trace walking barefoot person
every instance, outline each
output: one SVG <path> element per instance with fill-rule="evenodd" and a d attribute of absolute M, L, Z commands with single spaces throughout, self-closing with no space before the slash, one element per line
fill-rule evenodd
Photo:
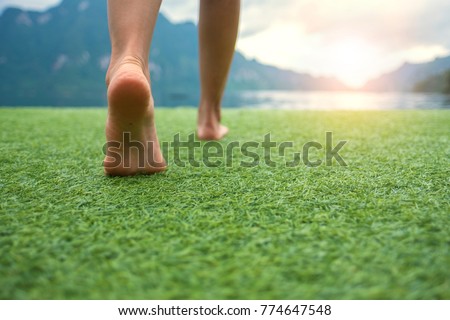
<path fill-rule="evenodd" d="M 125 176 L 139 174 L 151 174 L 165 170 L 166 165 L 159 146 L 154 116 L 154 104 L 152 96 L 150 76 L 148 70 L 148 61 L 153 32 L 162 0 L 108 0 L 108 10 L 109 28 L 112 48 L 111 61 L 106 77 L 108 101 L 108 114 L 106 126 L 106 137 L 108 145 L 104 162 L 104 170 L 107 175 Z M 221 124 L 221 102 L 234 51 L 238 28 L 240 5 L 240 0 L 200 0 L 199 37 L 199 47 L 201 94 L 198 112 L 197 133 L 200 140 L 218 140 L 228 133 L 228 128 Z M 123 144 L 125 136 L 134 143 Z M 137 147 L 136 142 L 142 146 Z"/>

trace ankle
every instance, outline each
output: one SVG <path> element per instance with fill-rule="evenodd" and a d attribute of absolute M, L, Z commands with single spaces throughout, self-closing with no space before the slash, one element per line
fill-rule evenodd
<path fill-rule="evenodd" d="M 215 130 L 216 129 L 220 126 L 220 121 L 219 117 L 210 115 L 208 116 L 203 115 L 199 115 L 197 123 L 198 127 Z"/>
<path fill-rule="evenodd" d="M 106 74 L 106 84 L 108 87 L 115 75 L 120 68 L 124 66 L 133 66 L 137 69 L 141 71 L 150 83 L 148 68 L 148 61 L 136 55 L 124 55 L 119 58 L 112 58 Z"/>
<path fill-rule="evenodd" d="M 109 115 L 112 117 L 125 118 L 129 117 L 133 118 L 137 117 L 148 120 L 153 117 L 153 110 L 154 104 L 150 84 L 149 82 L 143 73 L 141 66 L 137 64 L 124 59 L 121 63 L 114 66 L 111 70 L 110 76 L 111 76 L 107 91 L 109 110 Z"/>
<path fill-rule="evenodd" d="M 198 119 L 199 125 L 208 126 L 216 126 L 219 122 L 220 124 L 221 116 L 221 111 L 220 104 L 215 104 L 201 103 L 199 107 L 198 114 Z"/>

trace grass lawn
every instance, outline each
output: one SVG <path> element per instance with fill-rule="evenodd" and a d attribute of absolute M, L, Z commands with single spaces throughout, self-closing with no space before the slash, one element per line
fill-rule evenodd
<path fill-rule="evenodd" d="M 239 167 L 239 161 L 249 159 L 235 150 L 232 167 L 177 166 L 169 159 L 170 168 L 164 174 L 126 178 L 106 178 L 102 173 L 105 109 L 0 109 L 0 298 L 5 299 L 450 299 L 450 199 L 449 195 L 450 111 L 316 111 L 225 110 L 223 122 L 231 128 L 230 135 L 221 143 L 224 147 L 231 141 L 262 141 L 265 134 L 271 132 L 273 141 L 294 141 L 294 151 L 300 151 L 304 143 L 312 140 L 325 144 L 325 131 L 333 132 L 334 146 L 340 140 L 349 140 L 340 153 L 348 165 L 284 167 L 277 150 L 272 151 L 277 167 L 268 167 L 262 162 L 254 168 Z M 158 131 L 162 141 L 171 141 L 178 131 L 183 139 L 194 130 L 196 109 L 181 108 L 157 110 Z M 324 159 L 324 151 L 312 152 L 312 160 Z M 187 158 L 187 151 L 182 150 L 181 156 Z"/>

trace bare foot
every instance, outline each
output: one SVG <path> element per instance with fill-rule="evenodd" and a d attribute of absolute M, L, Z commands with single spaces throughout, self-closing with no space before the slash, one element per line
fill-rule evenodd
<path fill-rule="evenodd" d="M 138 60 L 130 57 L 123 59 L 121 63 L 110 71 L 107 82 L 108 88 L 108 116 L 106 126 L 107 149 L 104 161 L 104 170 L 106 175 L 115 176 L 127 176 L 139 174 L 152 174 L 166 170 L 166 164 L 161 153 L 154 120 L 154 108 L 150 85 L 141 65 Z"/>
<path fill-rule="evenodd" d="M 208 108 L 204 106 L 200 106 L 199 111 L 197 131 L 197 135 L 200 140 L 219 140 L 229 133 L 229 129 L 220 123 L 221 116 L 220 115 L 220 108 Z"/>

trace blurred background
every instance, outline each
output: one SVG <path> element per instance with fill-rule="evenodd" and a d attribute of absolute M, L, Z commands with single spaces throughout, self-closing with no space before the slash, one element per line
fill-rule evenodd
<path fill-rule="evenodd" d="M 240 34 L 224 101 L 224 107 L 280 108 L 287 109 L 424 109 L 450 108 L 450 0 L 380 1 L 359 0 L 243 0 Z M 107 106 L 104 78 L 109 62 L 110 54 L 106 1 L 80 0 L 0 0 L 0 106 Z M 156 106 L 196 106 L 199 95 L 198 53 L 197 29 L 198 1 L 164 0 L 158 20 L 151 51 L 150 67 Z"/>

